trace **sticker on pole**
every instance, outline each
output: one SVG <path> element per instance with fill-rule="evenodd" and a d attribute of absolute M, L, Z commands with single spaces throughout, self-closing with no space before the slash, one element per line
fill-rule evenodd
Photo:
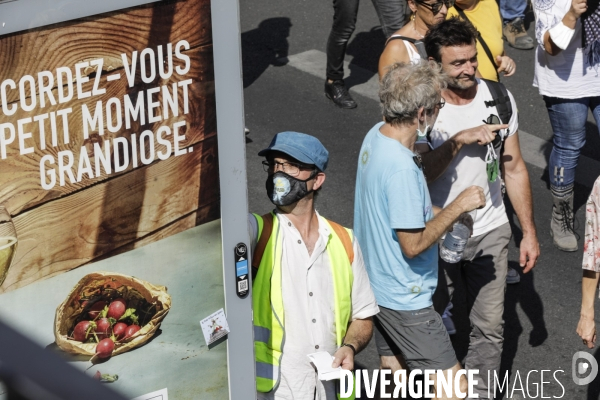
<path fill-rule="evenodd" d="M 247 246 L 243 243 L 239 243 L 235 246 L 234 253 L 235 264 L 236 274 L 236 293 L 240 298 L 244 298 L 248 295 L 249 291 L 249 278 L 248 259 L 248 255 Z"/>
<path fill-rule="evenodd" d="M 206 343 L 209 345 L 215 342 L 223 337 L 229 333 L 229 327 L 225 315 L 224 311 L 221 307 L 221 309 L 200 321 L 200 325 L 202 329 Z"/>

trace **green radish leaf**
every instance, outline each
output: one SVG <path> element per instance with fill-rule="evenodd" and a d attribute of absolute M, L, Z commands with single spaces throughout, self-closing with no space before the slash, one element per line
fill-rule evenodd
<path fill-rule="evenodd" d="M 124 314 L 123 314 L 119 320 L 123 320 L 130 317 L 135 315 L 136 309 L 132 308 L 128 308 Z"/>
<path fill-rule="evenodd" d="M 96 326 L 95 322 L 91 321 L 89 325 L 87 331 L 86 329 L 86 333 L 85 337 L 87 338 L 91 332 L 94 333 Z"/>
<path fill-rule="evenodd" d="M 111 326 L 112 326 L 118 321 L 115 318 L 109 317 L 108 319 Z"/>

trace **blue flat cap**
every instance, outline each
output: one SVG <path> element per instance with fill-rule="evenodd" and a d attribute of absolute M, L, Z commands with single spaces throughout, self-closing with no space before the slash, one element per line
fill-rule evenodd
<path fill-rule="evenodd" d="M 324 172 L 327 166 L 329 154 L 327 150 L 317 138 L 306 134 L 288 131 L 276 134 L 267 148 L 258 153 L 259 156 L 265 156 L 272 151 L 278 151 L 286 154 L 292 157 L 302 163 L 315 165 L 320 170 Z"/>

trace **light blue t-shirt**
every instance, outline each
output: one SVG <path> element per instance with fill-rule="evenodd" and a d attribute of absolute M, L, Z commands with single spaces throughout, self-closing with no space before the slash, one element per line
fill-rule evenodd
<path fill-rule="evenodd" d="M 368 273 L 378 304 L 384 307 L 396 310 L 415 310 L 431 306 L 433 293 L 437 285 L 438 271 L 438 247 L 436 243 L 417 256 L 411 259 L 403 255 L 395 229 L 423 229 L 427 221 L 433 218 L 432 206 L 424 175 L 413 159 L 414 154 L 399 142 L 382 134 L 380 130 L 384 122 L 375 125 L 365 137 L 359 155 L 355 194 L 354 231 L 362 250 Z"/>

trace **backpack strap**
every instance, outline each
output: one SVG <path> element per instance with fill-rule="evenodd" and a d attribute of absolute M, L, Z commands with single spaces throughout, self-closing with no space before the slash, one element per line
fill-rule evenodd
<path fill-rule="evenodd" d="M 410 42 L 411 43 L 415 46 L 420 56 L 423 60 L 427 60 L 428 58 L 423 41 L 399 35 L 391 35 L 387 40 L 385 44 L 385 47 L 391 41 L 397 39 Z"/>
<path fill-rule="evenodd" d="M 259 237 L 254 252 L 252 260 L 252 267 L 256 272 L 258 269 L 268 242 L 272 233 L 273 227 L 273 220 L 274 216 L 273 213 L 268 213 L 260 217 L 254 216 L 258 218 L 262 218 L 262 229 L 260 229 L 261 224 L 259 222 L 259 231 L 258 233 Z M 333 221 L 327 220 L 341 241 L 347 254 L 347 255 L 351 265 L 354 259 L 354 255 L 352 239 L 347 229 Z"/>
<path fill-rule="evenodd" d="M 497 69 L 497 65 L 492 53 L 484 39 L 479 31 L 477 31 L 478 36 L 477 39 L 481 45 L 484 51 L 491 62 L 492 66 L 494 66 L 498 82 L 500 79 Z M 454 7 L 460 16 L 465 20 L 473 24 L 466 15 L 462 9 L 455 4 Z"/>
<path fill-rule="evenodd" d="M 385 45 L 387 45 L 390 41 L 398 39 L 401 40 L 408 41 L 413 44 L 417 43 L 416 42 L 416 39 L 407 37 L 400 35 L 391 35 L 386 41 Z"/>
<path fill-rule="evenodd" d="M 254 252 L 252 262 L 252 267 L 256 270 L 258 270 L 261 261 L 267 244 L 272 233 L 273 227 L 273 219 L 274 217 L 272 213 L 268 213 L 256 219 L 262 218 L 262 229 L 259 229 L 258 233 L 259 237 Z M 261 225 L 259 222 L 259 226 Z"/>
<path fill-rule="evenodd" d="M 353 245 L 352 240 L 349 233 L 347 229 L 340 225 L 330 220 L 327 220 L 341 241 L 347 254 L 347 255 L 351 265 L 354 260 L 354 256 Z"/>
<path fill-rule="evenodd" d="M 486 84 L 492 96 L 492 100 L 484 102 L 487 108 L 494 107 L 497 109 L 501 122 L 507 125 L 512 117 L 513 111 L 512 106 L 508 92 L 506 88 L 502 83 L 488 80 L 482 79 Z"/>

